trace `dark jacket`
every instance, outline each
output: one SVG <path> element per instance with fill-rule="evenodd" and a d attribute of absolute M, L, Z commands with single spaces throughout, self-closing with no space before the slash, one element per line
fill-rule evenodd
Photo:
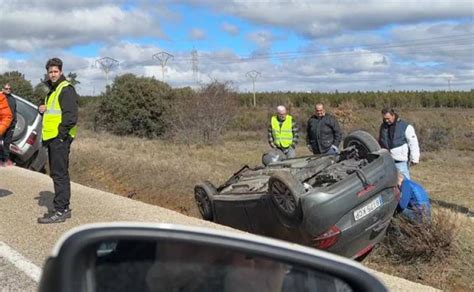
<path fill-rule="evenodd" d="M 322 118 L 318 118 L 314 115 L 308 120 L 307 125 L 307 143 L 312 147 L 313 153 L 317 154 L 321 154 L 325 153 L 330 149 L 332 145 L 338 147 L 342 139 L 342 133 L 338 122 L 334 116 L 328 113 L 326 113 Z"/>
<path fill-rule="evenodd" d="M 61 107 L 62 115 L 62 119 L 60 124 L 58 127 L 58 138 L 64 140 L 68 137 L 69 131 L 76 125 L 78 117 L 78 100 L 79 98 L 73 86 L 67 86 L 62 89 L 61 93 L 58 98 Z M 64 76 L 62 75 L 57 82 L 53 83 L 49 80 L 46 83 L 50 91 L 48 92 L 47 99 L 52 93 L 56 88 L 62 81 L 66 80 Z"/>
<path fill-rule="evenodd" d="M 400 146 L 407 143 L 407 140 L 405 136 L 405 132 L 409 124 L 403 120 L 397 118 L 394 124 L 389 125 L 385 122 L 381 124 L 379 134 L 379 143 L 382 148 L 388 149 L 392 149 Z"/>

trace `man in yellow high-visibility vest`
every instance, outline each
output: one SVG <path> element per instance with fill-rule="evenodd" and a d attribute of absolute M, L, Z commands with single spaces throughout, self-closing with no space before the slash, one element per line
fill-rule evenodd
<path fill-rule="evenodd" d="M 299 139 L 298 129 L 297 124 L 293 117 L 287 113 L 286 107 L 282 105 L 277 106 L 277 111 L 276 115 L 272 116 L 268 129 L 268 142 L 272 148 L 281 150 L 285 154 L 287 158 L 294 158 L 296 155 L 295 149 Z"/>
<path fill-rule="evenodd" d="M 46 83 L 50 90 L 45 100 L 45 103 L 39 107 L 39 111 L 43 114 L 43 125 L 42 132 L 43 146 L 48 148 L 50 176 L 53 180 L 55 194 L 53 202 L 54 209 L 38 219 L 38 223 L 45 224 L 64 222 L 66 219 L 71 217 L 70 200 L 71 192 L 69 172 L 68 173 L 70 147 L 77 130 L 76 126 L 78 114 L 78 96 L 74 88 L 66 79 L 62 73 L 63 62 L 58 58 L 52 58 L 46 62 L 46 67 L 48 79 Z"/>

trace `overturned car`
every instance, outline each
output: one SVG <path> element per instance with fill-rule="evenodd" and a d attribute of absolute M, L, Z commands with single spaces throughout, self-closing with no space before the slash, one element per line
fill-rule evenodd
<path fill-rule="evenodd" d="M 203 219 L 258 234 L 281 239 L 326 250 L 340 255 L 360 260 L 364 258 L 383 237 L 399 200 L 400 195 L 397 185 L 397 174 L 394 162 L 387 150 L 380 148 L 376 140 L 365 131 L 354 131 L 343 140 L 343 149 L 337 155 L 317 155 L 281 160 L 276 159 L 264 161 L 267 165 L 254 168 L 245 166 L 217 188 L 207 181 L 196 185 L 194 189 L 195 199 Z"/>

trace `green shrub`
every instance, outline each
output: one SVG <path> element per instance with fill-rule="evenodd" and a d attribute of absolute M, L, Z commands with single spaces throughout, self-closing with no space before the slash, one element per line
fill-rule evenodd
<path fill-rule="evenodd" d="M 241 131 L 256 131 L 261 132 L 261 131 L 265 132 L 267 130 L 269 119 L 269 114 L 267 109 L 256 108 L 252 107 L 240 107 L 239 114 L 232 120 L 230 124 L 230 128 L 235 129 Z"/>
<path fill-rule="evenodd" d="M 165 132 L 165 111 L 169 100 L 173 97 L 174 93 L 170 86 L 153 78 L 143 77 L 138 77 L 132 74 L 126 74 L 116 78 L 112 86 L 108 87 L 105 93 L 101 98 L 100 106 L 96 114 L 95 119 L 100 127 L 114 134 L 121 135 L 132 135 L 140 137 L 153 138 L 160 136 Z"/>
<path fill-rule="evenodd" d="M 40 82 L 34 87 L 33 91 L 33 95 L 32 98 L 28 99 L 33 103 L 39 105 L 44 103 L 45 102 L 45 98 L 49 92 L 49 89 L 44 82 Z"/>
<path fill-rule="evenodd" d="M 30 81 L 26 80 L 24 74 L 17 71 L 13 71 L 7 72 L 0 74 L 0 87 L 8 83 L 12 86 L 12 93 L 16 94 L 36 104 L 39 102 L 33 96 L 33 88 Z M 45 96 L 42 96 L 41 100 L 44 100 Z"/>
<path fill-rule="evenodd" d="M 420 150 L 425 152 L 428 151 L 435 151 L 449 148 L 452 140 L 452 134 L 448 128 L 443 126 L 438 125 L 434 125 L 430 126 L 426 125 L 423 127 L 416 127 L 418 133 L 417 134 L 420 146 Z"/>

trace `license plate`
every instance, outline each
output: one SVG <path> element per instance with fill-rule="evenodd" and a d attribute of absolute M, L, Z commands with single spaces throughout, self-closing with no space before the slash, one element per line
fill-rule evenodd
<path fill-rule="evenodd" d="M 366 216 L 374 211 L 383 204 L 383 201 L 381 195 L 363 207 L 354 211 L 354 217 L 356 221 Z"/>

